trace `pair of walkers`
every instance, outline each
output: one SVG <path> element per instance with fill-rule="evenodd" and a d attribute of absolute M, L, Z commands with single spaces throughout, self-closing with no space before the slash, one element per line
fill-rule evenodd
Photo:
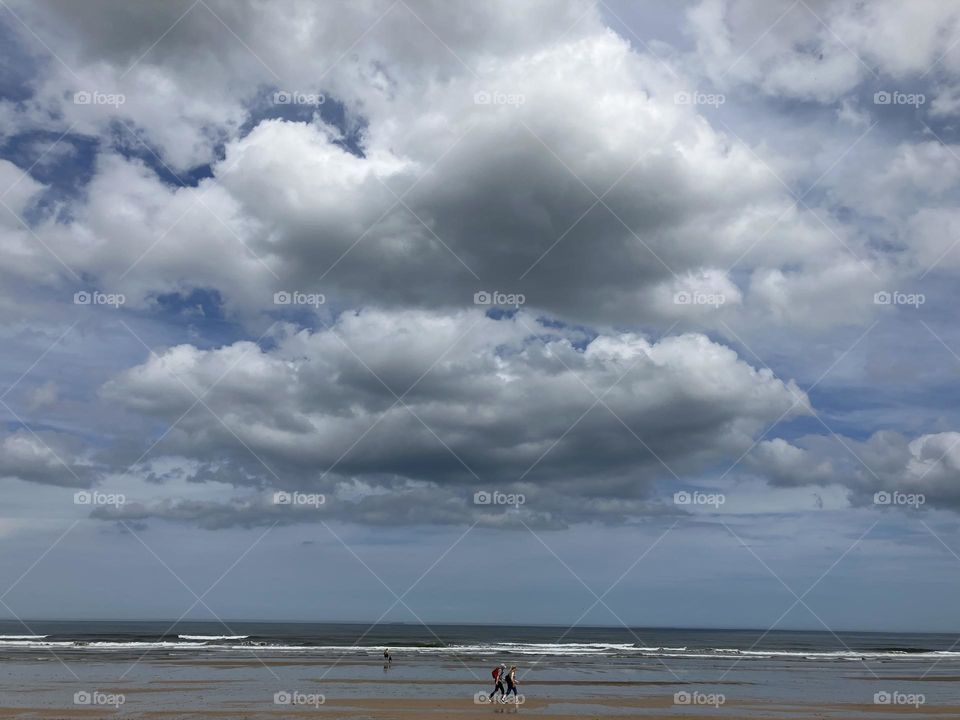
<path fill-rule="evenodd" d="M 517 680 L 516 676 L 517 666 L 512 666 L 508 672 L 505 664 L 501 663 L 498 667 L 493 670 L 492 674 L 495 684 L 494 690 L 490 693 L 489 698 L 492 701 L 498 689 L 500 693 L 500 702 L 505 702 L 511 691 L 516 699 L 517 695 Z"/>

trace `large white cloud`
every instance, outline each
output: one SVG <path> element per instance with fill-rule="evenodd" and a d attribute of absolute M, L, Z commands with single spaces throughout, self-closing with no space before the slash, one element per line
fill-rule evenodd
<path fill-rule="evenodd" d="M 360 481 L 376 488 L 405 488 L 409 482 L 426 482 L 448 491 L 456 488 L 464 500 L 473 490 L 492 487 L 555 496 L 547 505 L 565 519 L 577 518 L 579 504 L 585 500 L 643 500 L 656 480 L 697 473 L 722 458 L 743 453 L 769 422 L 809 412 L 807 397 L 797 388 L 743 362 L 733 351 L 696 334 L 651 341 L 635 334 L 601 335 L 577 347 L 578 335 L 544 328 L 523 312 L 511 319 L 494 320 L 476 311 L 449 315 L 416 311 L 345 314 L 331 330 L 285 332 L 269 352 L 247 342 L 205 351 L 188 346 L 174 347 L 113 379 L 102 389 L 105 400 L 176 424 L 152 452 L 154 457 L 175 456 L 201 461 L 219 457 L 213 476 L 238 485 L 335 492 L 342 484 Z M 181 417 L 200 395 L 204 403 Z"/>
<path fill-rule="evenodd" d="M 673 296 L 693 278 L 708 279 L 701 291 L 712 295 L 718 287 L 734 306 L 741 296 L 727 275 L 734 270 L 790 271 L 814 276 L 846 258 L 845 244 L 859 244 L 855 236 L 842 243 L 803 207 L 798 210 L 760 157 L 710 126 L 694 106 L 675 103 L 677 92 L 690 86 L 607 30 L 525 53 L 486 58 L 479 76 L 466 73 L 448 81 L 398 86 L 384 105 L 369 109 L 361 158 L 342 147 L 336 129 L 322 122 L 261 121 L 247 136 L 227 142 L 224 156 L 196 189 L 166 187 L 145 164 L 102 154 L 84 202 L 71 209 L 73 221 L 66 226 L 52 218 L 35 231 L 68 266 L 140 304 L 152 294 L 199 286 L 217 288 L 231 307 L 248 311 L 269 307 L 273 290 L 293 288 L 326 292 L 341 304 L 463 305 L 480 288 L 524 292 L 529 303 L 574 320 L 600 324 L 669 321 L 679 316 Z M 475 102 L 482 93 L 490 94 L 490 104 Z"/>
<path fill-rule="evenodd" d="M 197 5 L 160 38 L 190 6 L 50 2 L 12 5 L 69 66 L 52 59 L 22 27 L 22 45 L 36 55 L 29 99 L 0 102 L 5 137 L 21 131 L 80 132 L 100 140 L 91 180 L 51 208 L 38 201 L 49 188 L 27 176 L 5 197 L 1 307 L 18 319 L 59 316 L 77 288 L 124 292 L 131 326 L 158 309 L 158 294 L 213 290 L 245 340 L 210 349 L 210 338 L 194 338 L 118 375 L 102 389 L 103 404 L 136 421 L 102 460 L 117 477 L 151 443 L 157 420 L 171 423 L 212 385 L 216 386 L 155 448 L 166 460 L 183 459 L 192 478 L 259 487 L 265 483 L 361 494 L 352 516 L 368 522 L 460 521 L 471 516 L 461 493 L 483 481 L 513 484 L 543 455 L 520 485 L 538 504 L 541 522 L 618 517 L 650 511 L 648 493 L 655 478 L 693 475 L 734 460 L 781 414 L 803 412 L 807 402 L 796 387 L 750 367 L 703 329 L 783 358 L 797 347 L 832 358 L 840 351 L 822 331 L 869 321 L 876 291 L 900 289 L 941 256 L 940 269 L 955 268 L 953 196 L 958 168 L 950 144 L 871 136 L 846 156 L 874 116 L 846 94 L 862 92 L 872 76 L 855 55 L 907 86 L 941 55 L 936 76 L 946 84 L 935 113 L 949 111 L 949 75 L 959 60 L 946 41 L 956 12 L 924 2 L 909 18 L 895 3 L 799 3 L 766 34 L 788 4 L 705 0 L 688 15 L 698 54 L 651 57 L 605 27 L 590 3 L 558 1 L 542 4 L 359 3 L 341 9 L 295 1 L 276 7 L 215 2 Z M 803 116 L 747 148 L 730 129 L 752 105 L 727 113 L 677 100 L 711 81 L 727 92 L 760 88 L 764 102 L 843 99 L 844 136 Z M 268 351 L 251 341 L 285 310 L 272 302 L 279 289 L 326 294 L 327 306 L 301 323 L 336 322 L 336 333 L 285 328 Z M 224 510 L 205 498 L 168 500 L 139 513 L 223 523 L 260 521 L 269 511 L 257 501 Z M 775 484 L 812 467 L 808 482 L 826 482 L 837 460 L 773 442 L 757 452 Z M 18 436 L 6 450 L 12 475 L 46 482 L 43 448 Z M 472 306 L 480 289 L 524 293 L 527 309 L 512 319 L 492 320 Z M 275 88 L 329 94 L 323 113 L 288 113 L 270 101 Z M 163 162 L 178 172 L 209 162 L 211 175 L 191 187 L 175 187 L 157 166 Z M 623 424 L 600 404 L 563 435 L 594 400 L 578 377 L 600 395 L 636 360 L 637 365 L 604 399 Z M 120 106 L 73 103 L 76 89 L 124 93 Z M 401 395 L 462 333 L 468 334 L 405 398 L 415 417 L 380 382 Z M 0 160 L 0 193 L 28 169 Z M 809 176 L 820 184 L 802 203 L 786 188 Z M 887 42 L 906 29 L 927 43 Z M 681 333 L 653 341 L 640 328 Z M 160 156 L 152 161 L 123 123 Z"/>
<path fill-rule="evenodd" d="M 568 31 L 574 36 L 599 26 L 598 16 L 585 1 L 554 0 L 548 7 L 497 2 L 458 7 L 434 0 L 353 3 L 344 6 L 291 0 L 270 6 L 214 0 L 205 3 L 117 4 L 108 0 L 81 4 L 53 0 L 41 3 L 11 3 L 28 30 L 16 22 L 23 46 L 40 59 L 44 69 L 34 80 L 36 94 L 22 108 L 21 123 L 68 126 L 76 121 L 78 131 L 99 134 L 119 117 L 144 136 L 173 168 L 181 170 L 213 160 L 216 141 L 237 136 L 248 107 L 266 86 L 307 93 L 328 92 L 373 115 L 379 106 L 390 104 L 395 93 L 450 80 L 467 72 L 463 64 L 480 65 L 490 56 L 521 54 L 551 43 Z M 124 95 L 124 104 L 73 104 L 76 91 Z M 127 142 L 136 144 L 128 130 L 121 131 Z M 47 48 L 55 48 L 57 59 L 51 58 Z"/>
<path fill-rule="evenodd" d="M 872 82 L 887 79 L 901 83 L 919 79 L 941 68 L 953 73 L 960 69 L 960 52 L 954 42 L 960 22 L 960 11 L 954 3 L 926 0 L 910 3 L 886 0 L 864 3 L 853 0 L 781 0 L 759 3 L 748 0 L 703 0 L 687 13 L 697 46 L 698 60 L 705 73 L 717 84 L 727 87 L 746 84 L 771 95 L 833 103 L 865 80 Z"/>

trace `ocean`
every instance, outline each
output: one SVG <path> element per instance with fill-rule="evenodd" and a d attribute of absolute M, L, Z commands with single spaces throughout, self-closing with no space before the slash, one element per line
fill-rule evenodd
<path fill-rule="evenodd" d="M 948 634 L 808 631 L 576 627 L 445 624 L 398 624 L 259 622 L 239 622 L 87 621 L 28 621 L 24 624 L 14 621 L 0 621 L 0 652 L 52 650 L 97 653 L 155 650 L 177 653 L 234 653 L 265 652 L 329 658 L 343 656 L 377 658 L 387 646 L 396 658 L 459 656 L 474 659 L 510 656 L 581 660 L 589 658 L 740 659 L 808 661 L 960 660 L 960 636 Z"/>
<path fill-rule="evenodd" d="M 0 623 L 0 715 L 79 718 L 97 701 L 129 717 L 276 717 L 292 704 L 333 718 L 466 718 L 501 709 L 489 703 L 492 668 L 501 662 L 516 666 L 524 713 L 554 720 L 569 717 L 609 717 L 850 718 L 895 710 L 919 719 L 960 715 L 955 689 L 960 679 L 959 637 L 950 634 L 581 627 L 439 624 L 427 626 L 410 624 L 227 622 L 33 621 Z M 384 663 L 383 648 L 389 648 L 393 662 Z"/>

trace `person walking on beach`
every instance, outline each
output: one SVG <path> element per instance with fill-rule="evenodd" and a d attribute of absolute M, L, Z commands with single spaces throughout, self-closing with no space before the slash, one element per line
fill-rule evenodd
<path fill-rule="evenodd" d="M 500 701 L 502 702 L 505 696 L 505 692 L 504 681 L 507 673 L 505 664 L 502 663 L 492 671 L 492 676 L 496 685 L 489 696 L 490 701 L 493 701 L 494 696 L 499 689 L 500 693 Z"/>
<path fill-rule="evenodd" d="M 509 698 L 511 691 L 514 695 L 515 700 L 518 695 L 517 691 L 516 666 L 512 666 L 506 677 L 507 691 L 506 689 L 505 699 Z"/>
<path fill-rule="evenodd" d="M 390 653 L 389 648 L 385 648 L 383 653 L 384 659 L 385 664 L 392 664 L 392 657 Z"/>

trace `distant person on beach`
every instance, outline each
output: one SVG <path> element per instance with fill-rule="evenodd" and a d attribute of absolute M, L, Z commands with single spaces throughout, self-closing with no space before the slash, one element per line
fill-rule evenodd
<path fill-rule="evenodd" d="M 492 676 L 495 682 L 494 690 L 490 693 L 489 698 L 492 701 L 498 689 L 500 692 L 500 700 L 503 701 L 505 694 L 504 682 L 506 675 L 506 666 L 502 662 L 499 667 L 495 668 L 492 672 Z"/>
<path fill-rule="evenodd" d="M 506 677 L 507 690 L 505 696 L 507 699 L 512 691 L 516 699 L 518 695 L 517 691 L 516 666 L 512 666 Z"/>
<path fill-rule="evenodd" d="M 385 648 L 383 654 L 385 664 L 392 664 L 392 657 L 390 653 L 389 648 Z"/>

